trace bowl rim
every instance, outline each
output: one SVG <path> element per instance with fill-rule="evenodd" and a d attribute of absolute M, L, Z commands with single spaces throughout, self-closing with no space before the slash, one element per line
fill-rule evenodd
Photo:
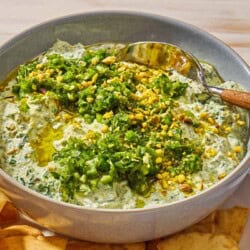
<path fill-rule="evenodd" d="M 57 200 L 44 195 L 29 188 L 17 182 L 14 178 L 9 175 L 0 167 L 0 175 L 9 183 L 17 188 L 26 192 L 42 200 L 45 200 L 50 203 L 73 209 L 99 213 L 140 213 L 163 209 L 174 206 L 187 203 L 192 202 L 206 196 L 210 196 L 214 192 L 222 186 L 227 184 L 234 178 L 238 178 L 250 169 L 247 163 L 250 158 L 250 138 L 248 134 L 247 151 L 244 157 L 236 167 L 224 178 L 215 184 L 208 188 L 187 198 L 182 199 L 175 201 L 169 203 L 140 208 L 119 209 L 109 208 L 90 208 Z M 250 68 L 243 58 L 241 58 L 238 53 L 231 48 L 224 42 L 206 31 L 199 28 L 194 25 L 184 22 L 180 20 L 157 14 L 145 12 L 118 10 L 95 11 L 84 12 L 62 16 L 48 20 L 49 21 L 42 22 L 27 29 L 10 38 L 0 46 L 0 56 L 8 49 L 10 49 L 15 43 L 38 30 L 45 29 L 52 25 L 67 23 L 69 21 L 76 21 L 82 17 L 104 15 L 119 15 L 139 17 L 153 19 L 168 23 L 191 30 L 195 31 L 207 38 L 212 40 L 221 46 L 227 51 L 234 55 L 244 68 L 250 75 Z"/>

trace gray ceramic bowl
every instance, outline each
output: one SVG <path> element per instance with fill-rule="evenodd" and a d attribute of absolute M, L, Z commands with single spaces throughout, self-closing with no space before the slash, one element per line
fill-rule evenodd
<path fill-rule="evenodd" d="M 234 192 L 246 175 L 249 167 L 247 163 L 249 156 L 249 151 L 245 157 L 236 169 L 218 184 L 200 194 L 187 199 L 153 208 L 123 210 L 97 209 L 89 209 L 56 201 L 43 196 L 19 184 L 0 169 L 0 184 L 19 209 L 29 216 L 38 223 L 56 232 L 86 240 L 101 242 L 132 242 L 149 240 L 176 232 L 199 220 L 216 208 L 228 197 Z M 242 59 L 232 50 L 220 41 L 207 33 L 187 24 L 169 18 L 146 14 L 129 12 L 96 12 L 64 17 L 39 25 L 15 37 L 0 48 L 0 79 L 4 78 L 13 68 L 46 50 L 58 39 L 74 43 L 80 42 L 84 44 L 90 44 L 100 42 L 131 42 L 147 40 L 163 41 L 178 45 L 192 53 L 199 58 L 214 64 L 225 79 L 240 82 L 246 89 L 250 90 L 250 69 Z"/>

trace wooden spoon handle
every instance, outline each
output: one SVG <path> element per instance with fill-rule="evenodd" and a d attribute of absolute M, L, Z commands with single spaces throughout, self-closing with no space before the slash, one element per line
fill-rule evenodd
<path fill-rule="evenodd" d="M 234 104 L 243 108 L 250 110 L 250 92 L 243 92 L 234 90 L 230 90 L 226 89 L 225 90 L 224 89 L 220 95 L 222 99 L 223 100 L 228 102 L 232 104 Z"/>

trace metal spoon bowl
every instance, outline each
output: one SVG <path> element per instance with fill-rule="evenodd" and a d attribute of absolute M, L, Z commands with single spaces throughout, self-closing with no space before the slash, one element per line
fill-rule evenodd
<path fill-rule="evenodd" d="M 207 85 L 203 69 L 197 58 L 192 55 L 191 53 L 187 52 L 176 46 L 168 43 L 150 42 L 139 42 L 130 44 L 121 48 L 118 54 L 118 59 L 121 60 L 137 63 L 149 66 L 154 68 L 158 68 L 169 71 L 174 70 L 183 75 L 191 79 L 199 82 L 207 89 L 210 94 L 214 94 L 220 96 L 221 99 L 230 103 L 246 109 L 250 110 L 250 93 L 240 91 L 225 89 L 218 87 L 211 86 Z"/>

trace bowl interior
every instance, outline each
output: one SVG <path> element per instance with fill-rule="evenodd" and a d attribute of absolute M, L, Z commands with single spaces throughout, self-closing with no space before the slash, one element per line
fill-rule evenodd
<path fill-rule="evenodd" d="M 250 90 L 250 70 L 246 63 L 231 49 L 217 39 L 205 32 L 197 28 L 173 19 L 153 15 L 127 12 L 96 12 L 94 13 L 88 13 L 65 17 L 47 22 L 22 33 L 8 42 L 0 48 L 0 81 L 5 78 L 8 73 L 22 63 L 30 59 L 51 47 L 57 39 L 67 41 L 72 44 L 77 43 L 90 44 L 102 42 L 118 42 L 122 43 L 126 42 L 147 41 L 160 41 L 175 44 L 190 52 L 200 59 L 208 62 L 214 65 L 225 80 L 233 80 L 243 85 L 246 89 Z"/>

